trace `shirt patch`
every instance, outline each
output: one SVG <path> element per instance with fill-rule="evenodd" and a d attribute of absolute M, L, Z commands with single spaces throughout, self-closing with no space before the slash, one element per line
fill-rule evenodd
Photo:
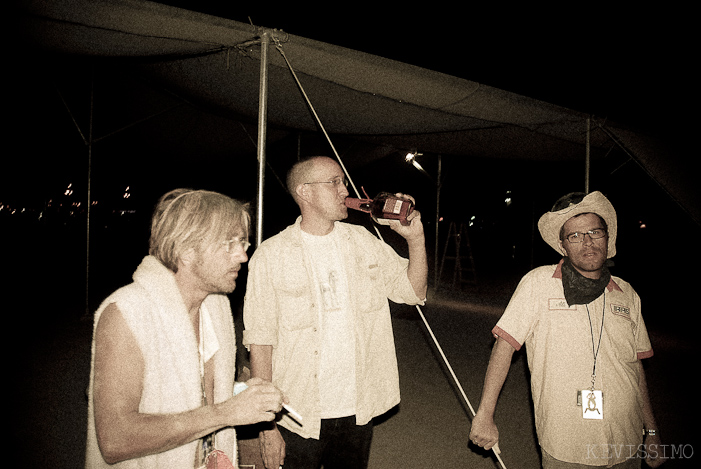
<path fill-rule="evenodd" d="M 613 304 L 611 304 L 611 310 L 614 315 L 617 315 L 626 318 L 626 319 L 630 319 L 630 309 L 629 307 Z"/>
<path fill-rule="evenodd" d="M 565 298 L 549 298 L 549 310 L 553 311 L 554 310 L 577 310 L 576 305 L 569 306 Z"/>

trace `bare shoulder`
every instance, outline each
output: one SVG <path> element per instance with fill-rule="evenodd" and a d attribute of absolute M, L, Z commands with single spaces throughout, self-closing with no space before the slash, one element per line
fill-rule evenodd
<path fill-rule="evenodd" d="M 105 308 L 98 321 L 95 332 L 95 373 L 108 370 L 114 373 L 118 367 L 122 373 L 124 364 L 130 364 L 130 368 L 135 371 L 139 369 L 143 362 L 143 358 L 135 338 L 116 303 L 112 303 Z"/>

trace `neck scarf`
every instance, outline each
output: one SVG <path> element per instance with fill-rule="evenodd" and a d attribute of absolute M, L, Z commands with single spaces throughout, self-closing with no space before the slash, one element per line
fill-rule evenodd
<path fill-rule="evenodd" d="M 606 265 L 603 266 L 601 277 L 598 279 L 591 279 L 584 276 L 575 269 L 572 265 L 569 257 L 565 256 L 561 269 L 562 273 L 562 279 L 565 297 L 568 305 L 581 304 L 589 304 L 601 295 L 609 283 L 611 278 L 610 271 Z"/>

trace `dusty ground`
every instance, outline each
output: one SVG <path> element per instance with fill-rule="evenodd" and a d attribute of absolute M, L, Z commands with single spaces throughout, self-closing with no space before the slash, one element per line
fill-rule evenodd
<path fill-rule="evenodd" d="M 86 410 L 85 391 L 88 379 L 91 323 L 74 314 L 70 319 L 55 318 L 47 323 L 18 322 L 7 338 L 17 335 L 22 339 L 17 347 L 13 347 L 8 361 L 13 365 L 19 365 L 7 382 L 14 390 L 14 399 L 10 401 L 12 434 L 15 440 L 11 450 L 21 463 L 15 467 L 66 469 L 82 468 L 85 442 Z M 393 307 L 396 343 L 400 372 L 402 399 L 400 406 L 377 423 L 370 464 L 371 469 L 476 468 L 499 467 L 491 454 L 480 451 L 468 444 L 470 413 L 449 377 L 415 307 Z M 665 467 L 697 467 L 698 456 L 693 455 L 695 434 L 692 430 L 698 411 L 691 401 L 694 392 L 691 373 L 699 367 L 693 363 L 690 335 L 649 327 L 656 355 L 648 361 L 649 384 L 664 442 L 678 448 L 683 444 L 687 458 L 677 456 L 669 460 Z M 491 345 L 490 330 L 498 318 L 503 299 L 492 300 L 464 295 L 449 297 L 443 295 L 421 308 L 473 406 L 477 408 Z M 508 468 L 531 469 L 539 468 L 539 454 L 534 433 L 525 354 L 517 354 L 500 400 L 496 418 L 500 426 L 502 458 Z"/>

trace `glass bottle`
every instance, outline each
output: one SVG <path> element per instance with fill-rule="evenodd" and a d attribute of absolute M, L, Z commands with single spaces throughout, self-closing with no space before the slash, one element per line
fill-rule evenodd
<path fill-rule="evenodd" d="M 347 197 L 344 202 L 346 207 L 368 213 L 370 213 L 374 221 L 383 225 L 389 225 L 390 220 L 399 220 L 402 225 L 407 226 L 411 223 L 406 219 L 414 211 L 414 205 L 412 201 L 408 199 L 399 197 L 393 194 L 386 192 L 381 192 L 373 199 L 363 199 Z"/>

